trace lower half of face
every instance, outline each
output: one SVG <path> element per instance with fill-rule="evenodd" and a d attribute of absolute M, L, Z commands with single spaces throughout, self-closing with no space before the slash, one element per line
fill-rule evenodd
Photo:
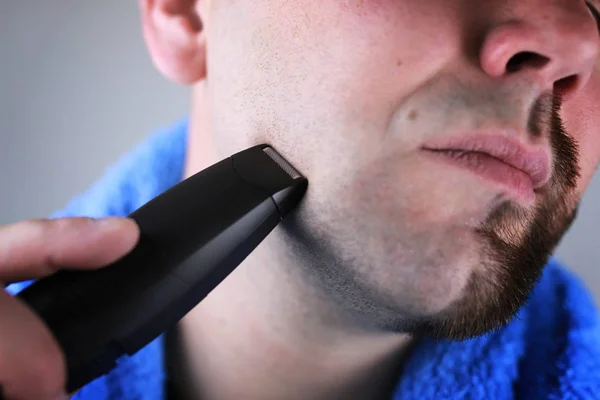
<path fill-rule="evenodd" d="M 520 95 L 486 83 L 462 58 L 455 22 L 460 10 L 433 13 L 418 9 L 418 1 L 409 13 L 393 1 L 353 2 L 364 6 L 349 6 L 350 2 L 272 1 L 234 2 L 213 11 L 209 28 L 208 83 L 213 104 L 213 124 L 224 156 L 257 143 L 269 142 L 309 178 L 309 189 L 302 206 L 285 227 L 292 248 L 332 299 L 364 324 L 383 329 L 419 332 L 458 339 L 480 334 L 507 322 L 524 302 L 555 246 L 570 224 L 579 198 L 574 189 L 578 173 L 577 147 L 555 120 L 552 135 L 555 171 L 550 181 L 526 204 L 480 176 L 433 156 L 422 149 L 423 143 L 452 133 L 527 120 L 526 107 L 519 103 Z M 236 30 L 221 29 L 233 20 Z M 408 45 L 399 47 L 398 36 Z M 436 25 L 436 32 L 422 32 Z M 440 7 L 453 2 L 439 2 Z"/>
<path fill-rule="evenodd" d="M 551 253 L 573 220 L 577 198 L 573 192 L 572 175 L 556 174 L 546 190 L 538 192 L 534 204 L 525 206 L 472 173 L 437 161 L 423 151 L 390 152 L 382 149 L 365 163 L 353 164 L 352 160 L 364 159 L 365 153 L 335 153 L 331 161 L 321 166 L 322 174 L 315 174 L 304 206 L 295 217 L 287 232 L 291 241 L 301 242 L 306 250 L 302 257 L 308 261 L 309 273 L 319 275 L 324 289 L 343 307 L 347 308 L 365 325 L 384 330 L 405 331 L 455 339 L 469 338 L 499 327 L 509 321 L 523 304 L 538 279 Z M 574 151 L 571 142 L 563 145 Z M 570 172 L 576 172 L 576 166 L 572 163 Z"/>

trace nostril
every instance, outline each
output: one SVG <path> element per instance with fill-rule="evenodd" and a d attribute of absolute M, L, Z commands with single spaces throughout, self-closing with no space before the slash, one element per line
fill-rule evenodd
<path fill-rule="evenodd" d="M 563 78 L 555 82 L 554 87 L 554 91 L 555 93 L 564 97 L 567 93 L 572 91 L 577 86 L 578 82 L 578 75 L 572 75 L 565 78 Z"/>
<path fill-rule="evenodd" d="M 544 66 L 551 60 L 548 58 L 540 55 L 536 53 L 532 52 L 525 51 L 517 54 L 512 57 L 507 64 L 506 68 L 507 72 L 512 73 L 517 72 L 523 68 L 528 66 L 530 67 L 539 68 Z"/>

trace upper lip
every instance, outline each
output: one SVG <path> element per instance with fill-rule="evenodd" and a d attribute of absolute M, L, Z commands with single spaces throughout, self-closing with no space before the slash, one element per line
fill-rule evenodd
<path fill-rule="evenodd" d="M 448 139 L 423 146 L 423 150 L 436 151 L 452 151 L 475 152 L 484 153 L 526 173 L 531 179 L 534 188 L 539 188 L 545 185 L 549 180 L 551 173 L 551 154 L 547 148 L 527 146 L 519 141 L 518 138 L 510 137 L 500 134 L 476 134 L 456 138 Z"/>

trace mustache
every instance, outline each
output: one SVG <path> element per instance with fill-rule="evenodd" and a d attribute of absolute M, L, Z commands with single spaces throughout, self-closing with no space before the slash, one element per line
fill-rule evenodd
<path fill-rule="evenodd" d="M 544 131 L 551 131 L 552 127 L 552 121 L 556 118 L 561 122 L 560 126 L 563 126 L 558 111 L 555 106 L 557 104 L 559 110 L 562 103 L 562 100 L 559 95 L 554 95 L 550 92 L 545 92 L 536 99 L 530 110 L 527 125 L 527 131 L 532 137 L 537 138 L 542 136 Z M 567 134 L 564 130 L 562 133 Z"/>
<path fill-rule="evenodd" d="M 561 95 L 551 92 L 542 93 L 535 101 L 530 110 L 527 125 L 527 132 L 534 138 L 538 138 L 542 136 L 544 132 L 549 132 L 549 140 L 553 155 L 554 160 L 553 171 L 553 177 L 554 185 L 559 187 L 565 190 L 574 189 L 580 176 L 579 159 L 579 145 L 575 138 L 567 130 L 561 117 L 560 112 L 563 101 Z"/>
<path fill-rule="evenodd" d="M 550 142 L 554 156 L 554 185 L 560 188 L 564 191 L 574 190 L 581 175 L 579 163 L 579 145 L 574 136 L 568 133 L 562 120 L 560 114 L 562 99 L 559 95 L 555 95 L 552 100 L 550 130 Z"/>

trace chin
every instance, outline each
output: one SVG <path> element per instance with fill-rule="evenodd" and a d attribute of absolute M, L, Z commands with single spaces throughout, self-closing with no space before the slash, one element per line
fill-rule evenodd
<path fill-rule="evenodd" d="M 509 322 L 525 302 L 541 273 L 552 251 L 571 223 L 575 215 L 570 199 L 570 187 L 558 178 L 554 184 L 556 195 L 552 191 L 537 199 L 534 206 L 525 207 L 469 177 L 454 172 L 434 175 L 418 160 L 405 166 L 412 174 L 404 174 L 391 168 L 381 170 L 381 165 L 373 165 L 357 174 L 338 175 L 335 185 L 320 186 L 318 180 L 314 182 L 297 214 L 284 225 L 289 228 L 285 242 L 298 262 L 296 267 L 310 277 L 309 282 L 317 283 L 328 297 L 363 326 L 454 340 L 468 339 L 501 327 Z"/>

